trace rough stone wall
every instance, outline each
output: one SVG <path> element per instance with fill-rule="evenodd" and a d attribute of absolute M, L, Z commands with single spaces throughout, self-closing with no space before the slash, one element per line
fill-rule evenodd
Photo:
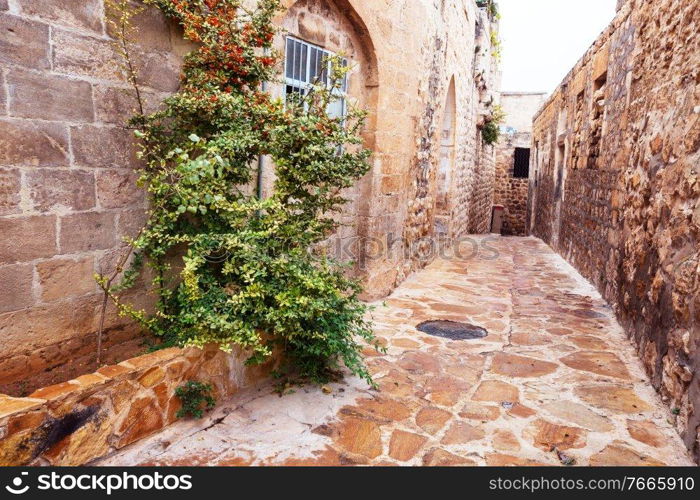
<path fill-rule="evenodd" d="M 527 202 L 529 182 L 527 178 L 514 178 L 515 147 L 522 147 L 526 148 L 530 146 L 531 136 L 527 132 L 510 134 L 500 138 L 496 148 L 496 169 L 494 187 L 494 204 L 504 206 L 504 216 L 501 234 L 508 236 L 522 236 L 527 235 Z"/>
<path fill-rule="evenodd" d="M 535 174 L 531 183 L 531 206 L 533 231 L 561 253 L 602 291 L 635 342 L 653 383 L 671 409 L 679 431 L 697 458 L 700 454 L 700 350 L 700 182 L 697 169 L 700 162 L 700 79 L 697 67 L 700 60 L 700 4 L 696 1 L 654 1 L 630 0 L 620 7 L 617 17 L 574 68 L 534 121 Z"/>
<path fill-rule="evenodd" d="M 530 148 L 532 140 L 531 134 L 533 117 L 546 99 L 546 93 L 532 93 L 502 92 L 500 98 L 500 104 L 506 116 L 501 135 L 496 146 L 496 171 L 494 185 L 494 204 L 504 206 L 505 210 L 502 231 L 502 235 L 510 235 L 523 236 L 528 234 L 527 205 L 529 182 L 528 178 L 514 178 L 515 148 Z"/>
<path fill-rule="evenodd" d="M 123 248 L 122 237 L 138 232 L 145 214 L 144 193 L 134 185 L 136 161 L 131 133 L 123 125 L 136 106 L 110 42 L 103 0 L 0 0 L 0 165 L 0 334 L 5 341 L 0 348 L 0 392 L 22 395 L 43 386 L 95 370 L 96 335 L 102 298 L 94 282 L 93 273 L 112 269 Z M 350 96 L 370 111 L 364 142 L 374 151 L 372 172 L 348 193 L 352 200 L 340 217 L 344 225 L 335 239 L 346 249 L 341 255 L 358 257 L 368 296 L 385 296 L 401 279 L 433 258 L 436 237 L 437 172 L 441 153 L 441 130 L 450 81 L 454 81 L 454 159 L 447 193 L 444 224 L 450 237 L 487 229 L 492 198 L 493 149 L 481 147 L 478 122 L 496 90 L 497 66 L 490 50 L 490 31 L 497 26 L 473 0 L 323 0 L 283 0 L 288 11 L 280 15 L 279 24 L 298 38 L 344 52 L 356 66 L 351 77 Z M 177 88 L 180 59 L 189 49 L 179 30 L 152 7 L 139 16 L 136 52 L 141 84 L 150 109 Z M 139 352 L 142 333 L 125 319 L 118 317 L 109 305 L 103 362 L 120 361 Z M 150 303 L 143 287 L 135 287 L 131 301 L 137 306 Z"/>

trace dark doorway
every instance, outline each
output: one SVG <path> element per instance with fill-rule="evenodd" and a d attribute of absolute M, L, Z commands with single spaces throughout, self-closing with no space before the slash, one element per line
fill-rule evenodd
<path fill-rule="evenodd" d="M 530 148 L 524 148 L 516 147 L 515 150 L 513 178 L 529 178 L 530 150 Z"/>

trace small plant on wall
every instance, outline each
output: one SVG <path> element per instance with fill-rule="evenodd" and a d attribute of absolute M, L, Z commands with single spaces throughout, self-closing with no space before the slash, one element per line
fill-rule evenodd
<path fill-rule="evenodd" d="M 502 57 L 502 43 L 499 34 L 498 30 L 492 29 L 490 36 L 490 40 L 492 57 L 498 62 L 500 62 Z"/>
<path fill-rule="evenodd" d="M 176 388 L 175 394 L 181 402 L 182 406 L 176 414 L 177 418 L 190 417 L 201 418 L 205 412 L 213 408 L 216 402 L 212 394 L 213 389 L 211 385 L 191 380 Z"/>
<path fill-rule="evenodd" d="M 484 8 L 488 11 L 490 19 L 499 19 L 500 15 L 497 2 L 494 0 L 477 0 L 477 6 L 480 8 Z"/>
<path fill-rule="evenodd" d="M 490 115 L 485 118 L 483 126 L 481 130 L 483 142 L 488 145 L 493 145 L 498 142 L 500 135 L 500 125 L 505 121 L 505 113 L 500 105 L 494 105 Z"/>
<path fill-rule="evenodd" d="M 343 118 L 330 116 L 326 111 L 338 92 L 346 69 L 342 64 L 333 64 L 332 85 L 318 85 L 310 92 L 286 103 L 261 90 L 263 81 L 275 81 L 279 57 L 271 47 L 277 30 L 272 22 L 279 9 L 279 0 L 260 0 L 254 10 L 245 10 L 240 0 L 146 0 L 182 25 L 185 37 L 198 47 L 185 57 L 179 91 L 164 101 L 160 111 L 149 115 L 139 114 L 130 121 L 140 141 L 143 166 L 139 182 L 149 194 L 150 209 L 145 227 L 131 242 L 136 264 L 151 267 L 152 287 L 158 299 L 152 315 L 123 301 L 107 275 L 97 278 L 106 295 L 115 301 L 122 314 L 130 315 L 163 340 L 162 345 L 201 346 L 213 343 L 228 351 L 234 344 L 250 352 L 249 363 L 263 363 L 276 350 L 281 352 L 286 369 L 299 377 L 322 383 L 336 376 L 341 365 L 373 384 L 360 352 L 365 343 L 377 344 L 366 316 L 369 308 L 359 300 L 360 284 L 346 276 L 344 266 L 313 250 L 337 228 L 333 216 L 347 202 L 341 193 L 369 170 L 369 151 L 362 148 L 360 134 L 366 113 L 351 108 Z M 249 189 L 257 172 L 257 157 L 270 156 L 276 167 L 273 195 L 261 200 Z M 130 4 L 125 0 L 110 0 L 111 7 L 120 13 L 122 54 L 129 62 L 129 36 L 137 36 L 130 28 Z M 138 90 L 138 76 L 131 77 Z"/>

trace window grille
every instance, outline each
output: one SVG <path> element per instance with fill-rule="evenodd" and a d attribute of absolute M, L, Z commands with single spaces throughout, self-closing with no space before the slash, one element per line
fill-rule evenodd
<path fill-rule="evenodd" d="M 515 148 L 515 155 L 513 175 L 514 178 L 529 178 L 530 149 L 531 148 Z"/>
<path fill-rule="evenodd" d="M 318 46 L 289 37 L 286 40 L 285 63 L 285 95 L 288 100 L 293 94 L 306 95 L 313 89 L 314 85 L 324 85 L 329 86 L 331 82 L 332 68 L 333 63 L 329 58 L 335 54 Z M 348 83 L 346 74 L 339 88 L 333 91 L 338 98 L 328 105 L 328 114 L 333 117 L 344 117 L 346 113 L 346 95 Z M 341 58 L 342 67 L 347 67 L 347 59 Z"/>

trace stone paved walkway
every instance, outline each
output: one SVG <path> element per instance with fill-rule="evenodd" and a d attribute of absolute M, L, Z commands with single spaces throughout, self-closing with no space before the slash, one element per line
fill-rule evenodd
<path fill-rule="evenodd" d="M 354 378 L 332 385 L 330 394 L 308 386 L 280 399 L 269 387 L 252 390 L 222 404 L 205 419 L 179 423 L 98 463 L 102 465 L 246 465 L 250 464 L 331 465 L 344 464 L 409 465 L 693 465 L 672 426 L 670 414 L 651 387 L 630 343 L 595 289 L 544 244 L 535 238 L 494 238 L 481 242 L 481 256 L 470 260 L 440 259 L 405 282 L 375 313 L 376 329 L 389 348 L 387 356 L 373 355 L 367 361 L 382 391 L 373 391 Z M 487 328 L 489 336 L 480 340 L 451 341 L 422 334 L 413 327 L 428 318 L 464 321 Z"/>

